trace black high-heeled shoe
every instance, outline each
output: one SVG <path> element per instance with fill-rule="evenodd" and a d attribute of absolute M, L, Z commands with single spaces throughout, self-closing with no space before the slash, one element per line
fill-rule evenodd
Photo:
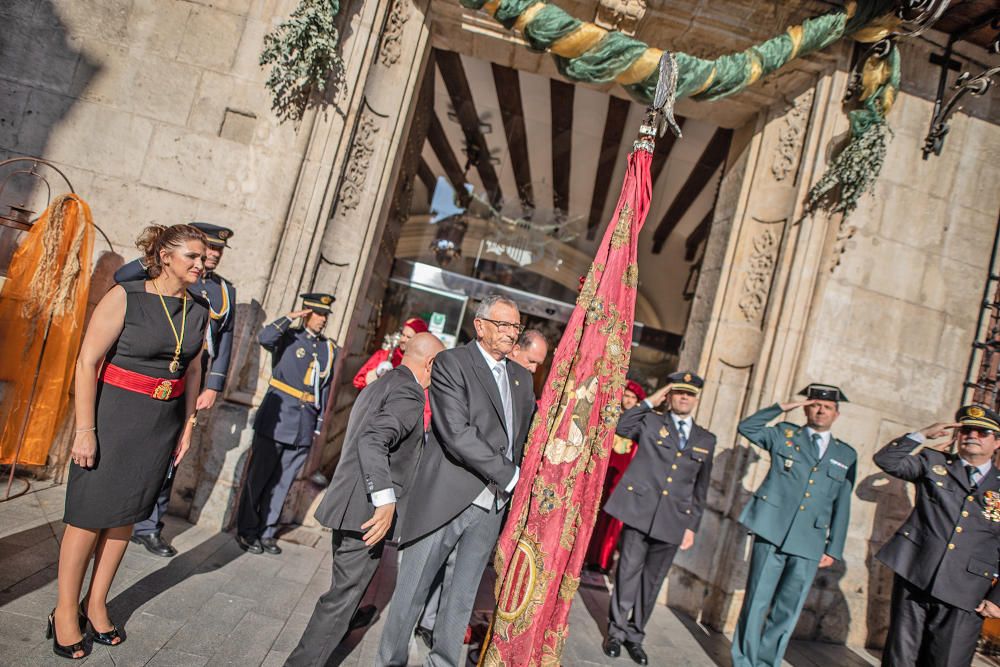
<path fill-rule="evenodd" d="M 53 650 L 54 654 L 60 657 L 73 660 L 78 660 L 87 657 L 87 653 L 84 646 L 83 639 L 71 645 L 66 646 L 59 644 L 55 629 L 54 616 L 54 608 L 48 617 L 46 635 L 46 639 L 52 639 L 53 643 Z M 83 654 L 79 656 L 73 655 L 78 652 Z"/>
<path fill-rule="evenodd" d="M 84 612 L 83 604 L 81 601 L 79 612 L 84 629 L 89 622 L 93 641 L 108 646 L 117 646 L 125 642 L 125 637 L 119 630 L 117 626 L 112 622 L 112 629 L 107 632 L 99 632 Z"/>

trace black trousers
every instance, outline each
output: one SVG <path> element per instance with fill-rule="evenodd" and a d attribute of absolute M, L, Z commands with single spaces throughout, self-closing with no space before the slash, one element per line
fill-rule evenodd
<path fill-rule="evenodd" d="M 890 627 L 881 663 L 883 667 L 970 667 L 984 620 L 977 613 L 958 608 L 938 600 L 896 574 L 894 580 L 891 603 Z"/>
<path fill-rule="evenodd" d="M 297 646 L 286 661 L 286 666 L 314 666 L 321 667 L 327 663 L 336 648 L 347 634 L 350 622 L 375 574 L 383 553 L 384 540 L 369 548 L 362 539 L 362 533 L 334 530 L 332 535 L 333 553 L 332 583 L 330 589 L 319 598 L 305 630 Z"/>
<path fill-rule="evenodd" d="M 679 545 L 659 541 L 625 524 L 622 530 L 619 545 L 619 557 L 610 605 L 608 634 L 612 638 L 641 644 L 645 636 L 644 629 L 654 609 L 657 597 L 678 549 Z"/>
<path fill-rule="evenodd" d="M 304 464 L 309 451 L 309 447 L 296 447 L 284 444 L 256 433 L 252 442 L 249 466 L 243 482 L 237 514 L 237 530 L 239 535 L 248 539 L 275 537 L 283 505 L 296 476 Z"/>

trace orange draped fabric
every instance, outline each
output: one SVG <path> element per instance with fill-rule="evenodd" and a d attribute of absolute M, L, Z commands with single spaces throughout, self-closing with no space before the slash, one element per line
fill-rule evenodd
<path fill-rule="evenodd" d="M 89 286 L 94 229 L 88 204 L 75 195 L 64 195 L 56 198 L 31 230 L 12 258 L 7 280 L 0 295 L 0 463 L 8 464 L 15 461 L 20 464 L 45 465 L 51 445 L 66 413 L 75 364 L 83 331 Z M 24 440 L 19 452 L 17 444 Z"/>

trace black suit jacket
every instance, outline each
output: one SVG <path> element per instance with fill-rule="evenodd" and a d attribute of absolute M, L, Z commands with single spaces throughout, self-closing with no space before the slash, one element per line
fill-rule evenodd
<path fill-rule="evenodd" d="M 877 554 L 877 558 L 902 577 L 942 602 L 970 611 L 985 599 L 1000 605 L 1000 590 L 992 584 L 1000 569 L 1000 471 L 992 467 L 974 490 L 970 487 L 967 474 L 958 456 L 929 449 L 910 455 L 919 443 L 907 436 L 892 441 L 874 456 L 875 464 L 889 474 L 916 484 L 916 499 L 913 511 L 895 535 Z"/>
<path fill-rule="evenodd" d="M 661 414 L 652 410 L 643 402 L 622 414 L 616 430 L 617 434 L 636 441 L 639 449 L 603 508 L 605 512 L 656 540 L 673 544 L 681 544 L 685 528 L 697 532 L 705 507 L 716 442 L 715 435 L 694 423 L 684 451 L 679 449 L 678 433 L 669 412 Z"/>
<path fill-rule="evenodd" d="M 315 513 L 316 519 L 323 525 L 336 530 L 360 531 L 363 523 L 370 519 L 375 509 L 370 498 L 371 493 L 390 488 L 394 489 L 398 504 L 405 496 L 418 459 L 423 439 L 423 415 L 425 393 L 411 371 L 400 365 L 366 387 L 356 399 L 349 418 L 341 457 L 325 496 Z"/>
<path fill-rule="evenodd" d="M 435 358 L 431 377 L 430 398 L 432 409 L 432 427 L 412 484 L 412 491 L 404 500 L 400 514 L 400 542 L 406 543 L 426 535 L 446 524 L 469 506 L 487 485 L 494 493 L 502 492 L 511 481 L 520 462 L 535 406 L 531 373 L 510 360 L 506 365 L 513 406 L 513 461 L 505 458 L 508 440 L 501 399 L 494 377 L 476 342 L 467 345 L 439 353 Z"/>

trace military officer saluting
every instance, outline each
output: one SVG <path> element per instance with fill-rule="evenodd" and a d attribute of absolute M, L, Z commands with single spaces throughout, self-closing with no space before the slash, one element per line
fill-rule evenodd
<path fill-rule="evenodd" d="M 235 317 L 236 289 L 216 271 L 233 233 L 231 229 L 204 222 L 192 222 L 192 226 L 206 234 L 205 273 L 189 291 L 209 304 L 210 323 L 205 338 L 205 348 L 202 358 L 202 375 L 203 385 L 197 399 L 196 410 L 212 409 L 219 393 L 224 390 L 231 357 Z M 161 537 L 162 519 L 167 510 L 174 476 L 169 475 L 165 481 L 151 515 L 144 521 L 134 524 L 132 541 L 142 545 L 153 554 L 165 557 L 175 556 L 177 551 Z M 123 265 L 114 275 L 116 283 L 148 279 L 146 269 L 140 258 Z"/>
<path fill-rule="evenodd" d="M 304 309 L 284 316 L 265 326 L 258 336 L 258 341 L 272 356 L 272 378 L 255 418 L 250 462 L 243 481 L 237 516 L 237 543 L 248 553 L 282 553 L 275 537 L 281 510 L 291 485 L 306 459 L 315 434 L 319 434 L 323 411 L 327 403 L 337 351 L 333 342 L 322 334 L 335 296 L 323 293 L 302 294 Z M 301 318 L 301 327 L 292 327 L 293 322 Z"/>
<path fill-rule="evenodd" d="M 892 539 L 878 553 L 876 557 L 895 572 L 892 596 L 890 624 L 882 665 L 896 667 L 926 666 L 968 667 L 972 662 L 984 618 L 1000 618 L 1000 587 L 993 585 L 1000 572 L 1000 471 L 990 462 L 1000 442 L 1000 417 L 994 411 L 976 404 L 960 408 L 954 424 L 936 424 L 894 440 L 875 454 L 874 462 L 888 474 L 916 484 L 916 499 L 913 511 Z M 926 440 L 940 437 L 957 428 L 957 453 L 926 448 L 914 453 Z"/>
<path fill-rule="evenodd" d="M 767 407 L 744 419 L 739 425 L 738 431 L 754 444 L 769 452 L 771 459 L 768 474 L 741 514 L 740 522 L 754 534 L 753 546 L 744 599 L 732 644 L 733 667 L 779 666 L 818 568 L 828 567 L 842 556 L 849 520 L 851 496 L 855 480 L 857 455 L 851 446 L 833 436 L 830 429 L 839 415 L 839 403 L 848 401 L 840 389 L 831 385 L 811 384 L 801 392 L 807 399 Z M 803 406 L 807 421 L 805 428 L 786 421 L 768 428 L 767 423 L 782 413 Z"/>
<path fill-rule="evenodd" d="M 668 375 L 668 383 L 641 403 L 622 414 L 615 433 L 638 443 L 637 453 L 605 505 L 604 511 L 623 522 L 619 546 L 620 552 L 610 605 L 608 635 L 603 647 L 606 656 L 618 657 L 623 644 L 633 661 L 643 666 L 649 663 L 642 645 L 645 627 L 653 611 L 656 599 L 678 549 L 685 550 L 692 546 L 705 506 L 717 436 L 695 424 L 691 415 L 697 405 L 704 380 L 691 372 L 681 372 Z M 670 410 L 662 414 L 652 410 L 666 401 Z"/>

